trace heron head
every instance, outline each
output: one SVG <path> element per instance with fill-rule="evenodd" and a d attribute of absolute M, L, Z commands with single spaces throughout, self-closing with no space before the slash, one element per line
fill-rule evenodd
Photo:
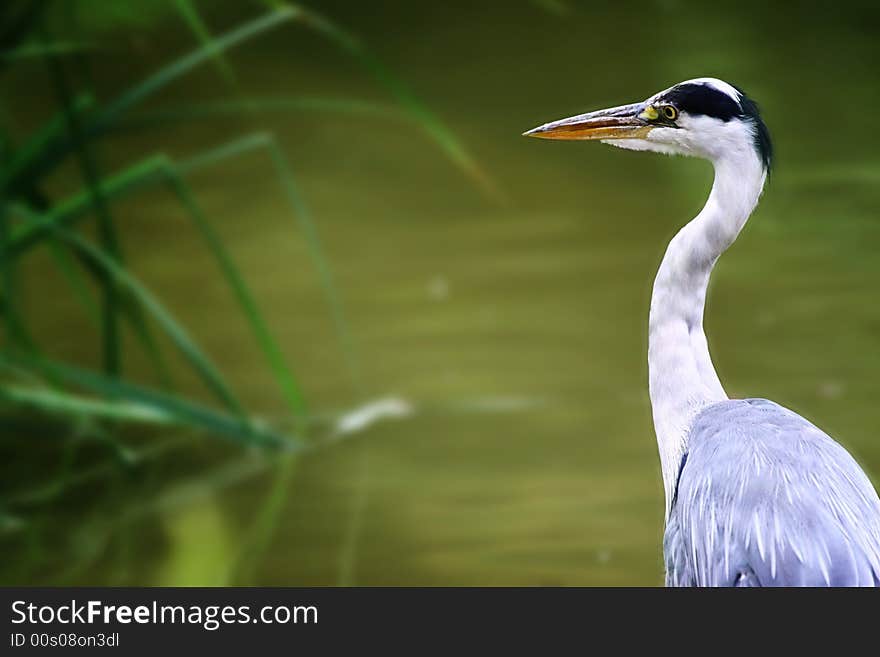
<path fill-rule="evenodd" d="M 652 96 L 645 101 L 587 113 L 548 123 L 526 132 L 526 136 L 548 139 L 575 140 L 597 140 L 626 149 L 695 156 L 715 161 L 723 157 L 753 152 L 768 171 L 772 157 L 772 147 L 768 131 L 758 111 L 757 105 L 735 86 L 714 78 L 698 78 L 677 84 Z"/>

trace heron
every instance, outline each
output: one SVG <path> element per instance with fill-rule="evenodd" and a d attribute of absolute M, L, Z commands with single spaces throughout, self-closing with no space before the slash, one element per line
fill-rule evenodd
<path fill-rule="evenodd" d="M 770 170 L 773 155 L 770 135 L 756 103 L 738 87 L 715 78 L 697 78 L 679 83 L 640 102 L 587 113 L 547 123 L 524 133 L 530 137 L 567 140 L 597 140 L 621 148 L 703 158 L 714 166 L 714 181 L 703 209 L 677 232 L 668 245 L 654 281 L 649 314 L 648 347 L 649 392 L 665 495 L 664 560 L 667 586 L 880 586 L 880 500 L 868 477 L 847 450 L 805 418 L 779 404 L 761 398 L 731 399 L 725 392 L 712 361 L 702 322 L 707 290 L 714 264 L 736 239 L 758 203 Z"/>

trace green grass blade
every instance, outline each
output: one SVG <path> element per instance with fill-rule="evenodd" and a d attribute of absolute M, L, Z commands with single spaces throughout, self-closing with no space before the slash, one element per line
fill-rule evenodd
<path fill-rule="evenodd" d="M 124 303 L 123 313 L 128 320 L 135 335 L 153 366 L 161 386 L 166 390 L 174 391 L 175 387 L 169 366 L 157 340 L 150 330 L 147 318 L 145 317 L 141 306 L 135 303 Z"/>
<path fill-rule="evenodd" d="M 293 111 L 352 114 L 376 118 L 405 121 L 414 125 L 470 176 L 488 194 L 499 200 L 505 200 L 493 181 L 480 169 L 458 141 L 444 128 L 435 121 L 426 120 L 424 115 L 406 108 L 356 99 L 309 97 L 262 97 L 243 100 L 213 101 L 173 106 L 136 114 L 122 120 L 115 126 L 114 131 L 128 130 L 159 126 L 168 123 L 216 119 L 248 113 L 284 113 Z"/>
<path fill-rule="evenodd" d="M 295 179 L 288 161 L 274 139 L 269 137 L 267 145 L 285 195 L 303 234 L 313 263 L 318 273 L 321 284 L 331 312 L 338 338 L 341 344 L 354 394 L 358 398 L 362 398 L 365 394 L 360 362 L 349 325 L 343 302 L 334 281 L 333 272 L 327 259 L 310 209 L 299 192 Z"/>
<path fill-rule="evenodd" d="M 206 61 L 214 59 L 218 55 L 297 16 L 301 11 L 293 8 L 280 8 L 246 23 L 204 44 L 189 54 L 179 58 L 110 102 L 105 108 L 96 115 L 90 127 L 95 131 L 102 131 L 118 119 L 121 115 Z"/>
<path fill-rule="evenodd" d="M 238 413 L 243 414 L 241 405 L 231 392 L 214 364 L 202 351 L 188 333 L 150 292 L 134 277 L 126 271 L 109 256 L 79 236 L 65 229 L 49 223 L 49 228 L 57 234 L 60 239 L 70 245 L 113 278 L 115 283 L 124 288 L 145 308 L 163 329 L 181 353 L 191 364 L 210 390 L 229 408 Z M 30 221 L 48 223 L 40 216 L 30 213 Z"/>
<path fill-rule="evenodd" d="M 99 323 L 99 311 L 84 279 L 66 248 L 54 237 L 46 241 L 53 261 L 82 307 L 90 321 L 97 327 Z"/>
<path fill-rule="evenodd" d="M 66 246 L 60 242 L 55 234 L 50 234 L 46 244 L 53 261 L 82 307 L 91 323 L 96 327 L 100 326 L 99 310 L 84 278 Z M 163 387 L 173 391 L 174 386 L 170 371 L 160 348 L 148 327 L 140 306 L 133 303 L 127 303 L 123 297 L 121 311 L 130 324 L 136 337 L 150 360 Z M 88 272 L 95 273 L 93 267 L 89 268 L 87 261 L 84 266 Z"/>
<path fill-rule="evenodd" d="M 175 417 L 161 409 L 132 402 L 95 400 L 46 388 L 38 388 L 4 383 L 0 388 L 0 402 L 36 410 L 44 413 L 117 420 L 136 423 L 172 424 Z"/>
<path fill-rule="evenodd" d="M 332 270 L 326 257 L 310 210 L 297 188 L 294 177 L 287 160 L 271 134 L 257 133 L 235 141 L 179 164 L 177 169 L 184 174 L 195 169 L 203 167 L 220 159 L 234 156 L 247 151 L 265 149 L 269 154 L 283 191 L 305 239 L 310 256 L 317 273 L 333 319 L 334 325 L 344 356 L 355 397 L 361 398 L 365 392 L 361 374 L 360 361 L 357 354 L 342 300 L 334 281 Z"/>
<path fill-rule="evenodd" d="M 91 194 L 85 190 L 57 203 L 36 221 L 29 221 L 16 227 L 12 232 L 8 249 L 8 257 L 17 257 L 30 248 L 51 237 L 53 227 L 70 226 L 77 220 L 87 215 L 91 206 Z M 100 184 L 102 196 L 108 201 L 139 188 L 155 184 L 163 179 L 163 168 L 170 162 L 165 155 L 155 155 L 135 164 L 115 175 L 105 177 Z"/>
<path fill-rule="evenodd" d="M 205 62 L 213 59 L 217 54 L 222 53 L 290 20 L 299 14 L 299 10 L 285 7 L 268 13 L 244 24 L 220 36 L 177 59 L 106 104 L 101 110 L 93 113 L 82 123 L 86 138 L 96 138 L 112 128 L 122 115 Z M 3 189 L 16 189 L 40 179 L 60 163 L 73 148 L 73 144 L 63 135 L 55 135 L 51 140 L 39 143 L 39 148 L 31 151 L 28 157 L 19 162 L 4 180 Z"/>
<path fill-rule="evenodd" d="M 280 387 L 287 403 L 294 415 L 303 417 L 307 411 L 303 394 L 248 286 L 225 247 L 197 203 L 189 188 L 173 169 L 168 169 L 169 183 L 186 209 L 191 219 L 203 237 L 219 266 L 223 275 L 237 300 Z"/>
<path fill-rule="evenodd" d="M 306 447 L 301 440 L 280 434 L 241 415 L 222 412 L 184 398 L 135 384 L 120 378 L 111 378 L 94 371 L 79 368 L 45 358 L 25 358 L 0 355 L 0 365 L 25 368 L 59 380 L 68 385 L 88 390 L 112 401 L 124 401 L 155 409 L 156 413 L 164 413 L 176 423 L 230 439 L 241 444 L 271 446 L 282 446 L 295 451 Z"/>
<path fill-rule="evenodd" d="M 178 174 L 178 169 L 184 172 L 207 165 L 257 146 L 264 146 L 268 143 L 265 134 L 234 142 L 196 157 L 177 168 L 164 156 L 153 157 L 102 182 L 101 193 L 109 199 L 145 184 L 153 184 L 163 180 L 171 186 L 209 246 L 246 316 L 291 410 L 298 415 L 303 415 L 306 409 L 303 394 L 248 287 L 225 248 L 196 202 L 194 196 Z M 50 227 L 68 224 L 87 209 L 86 198 L 81 194 L 62 203 L 42 222 L 32 222 L 22 228 L 13 241 L 18 247 L 17 253 L 21 253 L 23 249 L 51 235 Z"/>
<path fill-rule="evenodd" d="M 368 52 L 356 49 L 352 54 L 358 55 L 361 62 L 372 74 L 410 114 L 413 118 L 446 154 L 449 159 L 489 197 L 496 201 L 504 202 L 506 199 L 491 176 L 481 167 L 447 126 L 419 99 L 400 81 L 388 71 L 382 62 Z"/>
<path fill-rule="evenodd" d="M 207 386 L 228 408 L 241 413 L 242 407 L 230 390 L 217 368 L 186 331 L 163 306 L 145 287 L 107 255 L 77 235 L 62 229 L 57 229 L 60 237 L 86 255 L 100 266 L 118 283 L 125 287 L 150 314 L 163 329 L 184 357 L 188 360 Z"/>
<path fill-rule="evenodd" d="M 177 168 L 166 156 L 155 156 L 106 179 L 101 183 L 101 193 L 108 200 L 147 184 L 165 183 L 169 185 L 208 245 L 245 315 L 289 406 L 295 415 L 304 415 L 306 411 L 304 396 L 272 333 L 244 279 L 179 173 Z M 80 194 L 59 204 L 43 221 L 29 222 L 13 238 L 13 247 L 9 252 L 15 255 L 22 253 L 25 248 L 51 236 L 52 228 L 70 224 L 75 218 L 83 216 L 88 208 L 86 195 Z M 200 166 L 206 166 L 218 160 L 241 152 L 240 140 L 198 156 L 183 167 L 184 172 Z M 264 144 L 264 138 L 260 136 L 259 142 Z"/>
<path fill-rule="evenodd" d="M 450 129 L 399 79 L 389 71 L 381 61 L 364 47 L 356 37 L 323 15 L 291 2 L 278 2 L 274 0 L 264 0 L 265 4 L 272 6 L 283 6 L 298 10 L 296 17 L 298 21 L 325 37 L 351 56 L 411 115 L 436 142 L 454 164 L 460 169 L 489 196 L 498 201 L 506 200 L 491 177 L 481 168 Z"/>
<path fill-rule="evenodd" d="M 174 0 L 174 5 L 178 13 L 187 25 L 200 44 L 204 47 L 210 47 L 214 38 L 197 9 L 194 2 L 190 0 Z M 219 74 L 230 87 L 235 90 L 239 89 L 238 81 L 233 69 L 222 52 L 215 52 L 212 58 Z"/>
<path fill-rule="evenodd" d="M 51 54 L 45 57 L 58 101 L 62 108 L 67 128 L 97 220 L 99 239 L 103 249 L 116 261 L 122 262 L 120 246 L 108 205 L 101 192 L 99 168 L 94 154 L 88 141 L 85 137 L 79 114 L 75 108 L 73 94 L 62 63 L 58 55 Z M 119 331 L 119 294 L 115 284 L 111 279 L 104 278 L 101 283 L 103 297 L 102 310 L 102 336 L 104 367 L 107 372 L 114 375 L 121 371 L 122 361 L 121 345 Z M 44 33 L 44 40 L 48 42 L 48 38 Z"/>
<path fill-rule="evenodd" d="M 18 186 L 14 182 L 17 178 L 32 185 L 34 181 L 23 174 L 33 162 L 41 157 L 50 144 L 64 138 L 67 130 L 67 109 L 62 109 L 46 122 L 29 137 L 25 144 L 14 151 L 10 160 L 6 162 L 0 171 L 0 190 L 15 191 Z M 77 114 L 82 114 L 94 105 L 94 99 L 88 95 L 80 95 L 74 100 L 73 111 Z M 24 193 L 28 190 L 18 190 Z"/>

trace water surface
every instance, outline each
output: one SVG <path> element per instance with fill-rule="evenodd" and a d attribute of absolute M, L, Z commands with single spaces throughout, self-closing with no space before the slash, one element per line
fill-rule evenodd
<path fill-rule="evenodd" d="M 57 501 L 58 543 L 88 556 L 81 569 L 61 569 L 71 583 L 222 583 L 238 576 L 257 584 L 470 585 L 653 585 L 661 582 L 662 492 L 646 387 L 646 325 L 651 281 L 669 237 L 700 208 L 712 181 L 709 164 L 620 151 L 597 144 L 547 143 L 518 136 L 536 124 L 589 109 L 638 100 L 681 79 L 712 74 L 742 85 L 762 104 L 780 156 L 759 210 L 713 278 L 706 325 L 715 362 L 731 396 L 766 396 L 795 409 L 840 439 L 876 479 L 880 473 L 877 396 L 880 359 L 880 309 L 874 301 L 880 279 L 876 110 L 877 11 L 782 12 L 756 3 L 711 8 L 690 2 L 638 3 L 639 9 L 574 4 L 562 18 L 531 3 L 478 7 L 380 3 L 374 8 L 329 1 L 321 9 L 353 29 L 462 139 L 504 197 L 489 197 L 414 126 L 380 118 L 324 113 L 279 114 L 165 127 L 108 143 L 107 164 L 119 165 L 159 147 L 180 158 L 258 128 L 275 133 L 312 208 L 349 317 L 359 382 L 338 340 L 304 243 L 265 154 L 247 155 L 191 177 L 195 191 L 250 281 L 315 409 L 328 412 L 389 394 L 408 399 L 418 411 L 410 418 L 378 423 L 349 440 L 299 460 L 279 486 L 280 513 L 241 570 L 240 551 L 273 486 L 272 469 L 188 489 L 103 535 L 105 496 L 120 495 L 136 507 L 145 491 L 158 497 L 179 463 L 213 463 L 219 448 L 204 440 L 154 473 L 79 492 L 76 500 Z M 171 195 L 149 191 L 119 204 L 130 264 L 202 340 L 244 400 L 267 416 L 284 416 L 282 400 L 212 260 Z M 386 98 L 357 65 L 303 30 L 283 29 L 232 54 L 248 95 L 281 93 Z M 27 298 L 39 320 L 34 329 L 61 356 L 88 362 L 98 347 L 73 300 L 51 294 L 56 287 L 43 258 L 32 261 Z M 226 93 L 209 68 L 174 89 L 167 101 L 181 102 Z M 110 61 L 101 64 L 103 85 L 115 89 L 132 73 Z M 148 60 L 178 52 L 148 33 Z M 54 574 L 23 571 L 7 579 L 42 581 Z M 471 406 L 498 399 L 528 402 L 501 408 Z M 130 366 L 148 377 L 146 365 L 133 356 Z"/>

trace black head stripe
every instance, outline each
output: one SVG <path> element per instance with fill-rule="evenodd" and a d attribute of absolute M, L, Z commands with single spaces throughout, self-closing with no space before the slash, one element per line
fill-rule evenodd
<path fill-rule="evenodd" d="M 738 102 L 725 93 L 708 84 L 692 83 L 678 85 L 672 88 L 663 99 L 673 104 L 680 110 L 692 115 L 704 115 L 719 119 L 726 122 L 734 118 L 742 116 L 742 108 Z"/>
<path fill-rule="evenodd" d="M 769 170 L 771 165 L 773 152 L 769 132 L 760 115 L 757 104 L 749 98 L 737 87 L 740 97 L 738 101 L 711 85 L 702 83 L 684 83 L 673 88 L 661 99 L 676 106 L 679 110 L 692 115 L 703 115 L 715 118 L 725 122 L 735 119 L 745 120 L 751 123 L 753 127 L 755 149 L 758 153 L 765 167 Z"/>

